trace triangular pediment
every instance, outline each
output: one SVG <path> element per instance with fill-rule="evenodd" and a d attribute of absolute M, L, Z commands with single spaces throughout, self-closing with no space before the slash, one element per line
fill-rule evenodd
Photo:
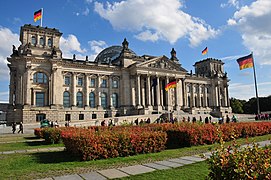
<path fill-rule="evenodd" d="M 169 59 L 165 56 L 159 56 L 161 57 L 156 57 L 152 59 L 146 61 L 136 65 L 138 66 L 136 67 L 154 68 L 161 69 L 172 70 L 179 71 L 183 71 L 188 72 L 185 69 L 180 66 L 180 64 L 178 64 Z"/>

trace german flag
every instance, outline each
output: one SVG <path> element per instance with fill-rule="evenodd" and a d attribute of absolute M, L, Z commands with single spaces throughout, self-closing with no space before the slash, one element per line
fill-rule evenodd
<path fill-rule="evenodd" d="M 168 83 L 165 88 L 166 92 L 167 91 L 171 88 L 175 88 L 176 87 L 176 83 L 178 82 L 174 81 L 169 83 Z"/>
<path fill-rule="evenodd" d="M 42 18 L 42 9 L 39 10 L 35 12 L 34 13 L 34 22 L 35 22 L 40 19 Z"/>
<path fill-rule="evenodd" d="M 253 67 L 253 58 L 252 54 L 245 56 L 238 59 L 237 60 L 237 61 L 239 65 L 240 70 L 247 68 L 249 68 Z"/>
<path fill-rule="evenodd" d="M 207 47 L 202 51 L 202 55 L 204 55 L 208 52 L 208 48 Z"/>

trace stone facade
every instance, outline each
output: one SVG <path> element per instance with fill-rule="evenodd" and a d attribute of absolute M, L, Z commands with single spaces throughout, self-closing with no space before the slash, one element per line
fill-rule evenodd
<path fill-rule="evenodd" d="M 70 59 L 62 58 L 62 53 L 59 47 L 59 41 L 62 34 L 58 29 L 28 25 L 24 25 L 21 29 L 20 38 L 21 44 L 17 49 L 13 45 L 13 53 L 8 59 L 8 66 L 10 69 L 10 86 L 9 107 L 7 118 L 9 122 L 18 121 L 22 121 L 28 123 L 39 121 L 45 118 L 51 120 L 65 121 L 66 120 L 94 120 L 98 118 L 138 115 L 158 114 L 171 111 L 176 113 L 187 112 L 194 114 L 198 114 L 202 113 L 206 114 L 211 113 L 218 115 L 232 112 L 229 106 L 228 85 L 228 79 L 223 67 L 224 63 L 220 60 L 209 58 L 195 63 L 195 74 L 189 73 L 183 68 L 176 56 L 176 51 L 172 49 L 170 58 L 163 56 L 151 56 L 147 55 L 139 56 L 130 49 L 128 41 L 125 38 L 121 46 L 112 46 L 105 49 L 98 55 L 94 61 L 89 61 L 87 56 L 85 60 L 76 59 L 76 54 Z M 176 88 L 172 88 L 166 91 L 165 86 L 171 81 L 176 81 Z"/>

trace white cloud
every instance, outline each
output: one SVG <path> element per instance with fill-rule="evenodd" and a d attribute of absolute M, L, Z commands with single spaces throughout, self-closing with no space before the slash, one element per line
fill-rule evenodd
<path fill-rule="evenodd" d="M 92 61 L 94 61 L 97 55 L 104 49 L 108 46 L 105 41 L 99 40 L 100 41 L 93 40 L 91 41 L 88 42 L 88 43 L 90 47 L 92 52 L 90 56 L 89 55 L 89 60 Z"/>
<path fill-rule="evenodd" d="M 75 35 L 70 34 L 67 38 L 61 37 L 60 40 L 60 49 L 62 50 L 63 56 L 63 57 L 70 58 L 71 58 L 73 54 L 84 53 L 86 52 L 86 49 L 82 49 L 80 43 Z"/>
<path fill-rule="evenodd" d="M 15 33 L 14 33 L 9 29 L 4 27 L 0 27 L 0 74 L 1 80 L 8 80 L 9 78 L 9 70 L 7 66 L 7 57 L 11 55 L 12 53 L 12 45 L 15 45 L 17 48 L 20 44 L 19 39 L 19 35 Z"/>
<path fill-rule="evenodd" d="M 233 26 L 238 28 L 242 35 L 243 43 L 248 49 L 254 53 L 254 56 L 257 62 L 262 65 L 267 65 L 265 64 L 271 65 L 271 59 L 270 61 L 271 53 L 271 20 L 270 22 L 271 16 L 271 0 L 258 0 L 249 5 L 241 7 L 240 10 L 236 11 L 231 19 L 228 20 L 228 25 Z"/>
<path fill-rule="evenodd" d="M 227 3 L 223 3 L 220 5 L 222 8 L 229 7 L 234 7 L 238 9 L 240 8 L 240 4 L 238 0 L 228 0 L 228 2 Z"/>
<path fill-rule="evenodd" d="M 82 12 L 82 15 L 87 16 L 89 13 L 90 12 L 88 8 L 86 8 L 85 11 Z"/>
<path fill-rule="evenodd" d="M 233 83 L 229 85 L 230 98 L 231 97 L 237 98 L 239 99 L 248 100 L 253 97 L 250 95 L 256 96 L 255 93 L 255 87 L 253 83 L 251 84 L 237 83 Z M 271 82 L 264 82 L 256 84 L 258 87 L 259 97 L 265 97 L 270 95 Z M 241 92 L 243 93 L 240 93 Z"/>
<path fill-rule="evenodd" d="M 218 33 L 218 31 L 214 29 L 199 18 L 195 18 L 184 12 L 180 8 L 184 7 L 180 1 L 176 0 L 129 0 L 122 0 L 124 1 L 102 4 L 104 3 L 95 2 L 95 11 L 102 17 L 110 22 L 115 29 L 120 30 L 125 30 L 133 32 L 138 35 L 134 35 L 139 39 L 144 41 L 149 40 L 151 41 L 164 40 L 168 41 L 173 44 L 180 38 L 188 38 L 191 46 L 195 46 L 199 45 L 203 41 L 215 37 Z"/>
<path fill-rule="evenodd" d="M 86 0 L 84 1 L 88 4 L 90 4 L 94 1 L 92 0 Z"/>

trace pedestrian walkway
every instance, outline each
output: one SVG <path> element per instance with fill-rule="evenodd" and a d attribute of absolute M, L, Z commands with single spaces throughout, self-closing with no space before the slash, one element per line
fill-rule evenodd
<path fill-rule="evenodd" d="M 168 159 L 166 160 L 143 164 L 130 166 L 126 167 L 107 169 L 95 171 L 92 171 L 88 173 L 76 174 L 67 175 L 54 177 L 49 177 L 41 180 L 84 180 L 82 179 L 89 180 L 101 180 L 119 178 L 145 173 L 152 172 L 156 170 L 164 170 L 168 169 L 175 168 L 199 162 L 204 161 L 211 156 L 211 152 L 203 153 L 205 157 L 204 159 L 201 155 L 186 156 L 178 158 Z M 0 154 L 24 153 L 29 152 L 36 152 L 59 151 L 63 151 L 65 147 L 56 147 L 52 148 L 45 148 L 26 150 L 21 150 L 1 152 Z M 263 147 L 267 145 L 271 145 L 270 141 L 268 140 L 264 141 L 258 142 L 259 147 Z M 248 145 L 244 145 L 240 147 L 244 147 Z"/>

